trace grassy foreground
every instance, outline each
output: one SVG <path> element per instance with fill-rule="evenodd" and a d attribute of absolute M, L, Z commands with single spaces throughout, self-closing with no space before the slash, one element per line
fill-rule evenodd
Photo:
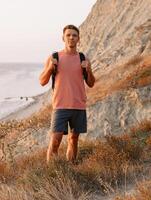
<path fill-rule="evenodd" d="M 151 198 L 151 180 L 147 180 L 149 181 L 144 181 L 140 183 L 137 184 L 137 186 L 135 194 L 126 195 L 123 197 L 116 197 L 115 200 L 150 200 Z"/>
<path fill-rule="evenodd" d="M 2 200 L 77 200 L 96 199 L 96 196 L 100 196 L 102 195 L 107 197 L 108 194 L 116 194 L 121 187 L 126 191 L 127 185 L 135 183 L 145 179 L 144 177 L 151 175 L 149 171 L 149 166 L 151 163 L 151 124 L 148 122 L 144 122 L 137 127 L 132 129 L 130 133 L 125 134 L 121 136 L 107 136 L 105 140 L 93 141 L 79 141 L 79 151 L 76 163 L 68 163 L 65 159 L 65 150 L 66 146 L 62 145 L 60 149 L 60 156 L 50 162 L 49 166 L 46 165 L 46 149 L 40 150 L 40 151 L 25 157 L 15 160 L 12 165 L 2 162 L 0 164 L 0 196 Z M 147 181 L 139 188 L 139 195 L 142 195 L 141 200 L 149 200 L 151 196 L 150 190 L 151 182 Z M 124 200 L 139 200 L 138 196 L 134 197 L 118 197 L 115 199 Z"/>

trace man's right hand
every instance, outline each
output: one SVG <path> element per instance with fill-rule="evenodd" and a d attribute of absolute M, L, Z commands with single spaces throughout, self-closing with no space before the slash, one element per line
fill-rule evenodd
<path fill-rule="evenodd" d="M 55 65 L 59 64 L 58 63 L 57 59 L 56 59 L 51 56 L 49 57 L 48 66 L 48 70 L 53 71 L 55 67 Z"/>
<path fill-rule="evenodd" d="M 40 75 L 39 79 L 40 83 L 43 87 L 45 85 L 49 82 L 50 77 L 52 74 L 55 68 L 55 65 L 59 64 L 58 63 L 58 61 L 50 56 L 47 60 L 44 66 L 44 68 L 41 74 Z"/>

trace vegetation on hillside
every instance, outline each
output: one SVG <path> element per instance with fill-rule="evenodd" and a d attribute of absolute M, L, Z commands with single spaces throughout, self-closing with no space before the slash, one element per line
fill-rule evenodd
<path fill-rule="evenodd" d="M 3 200 L 46 200 L 50 199 L 63 200 L 68 199 L 72 200 L 77 199 L 82 200 L 89 199 L 93 199 L 95 195 L 105 195 L 117 192 L 122 187 L 126 190 L 127 184 L 135 184 L 136 181 L 144 179 L 144 177 L 149 176 L 149 169 L 148 164 L 151 164 L 151 125 L 149 122 L 145 122 L 134 128 L 130 132 L 121 136 L 106 136 L 105 140 L 93 141 L 80 141 L 78 158 L 75 163 L 67 162 L 65 158 L 65 144 L 62 145 L 60 151 L 60 156 L 57 158 L 52 160 L 48 166 L 45 159 L 46 149 L 40 150 L 33 154 L 16 159 L 12 166 L 8 163 L 0 162 L 0 179 L 1 183 L 0 188 L 0 195 Z"/>

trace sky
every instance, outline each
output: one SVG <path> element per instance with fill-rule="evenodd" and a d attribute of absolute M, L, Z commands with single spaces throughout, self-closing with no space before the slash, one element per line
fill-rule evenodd
<path fill-rule="evenodd" d="M 96 2 L 96 0 L 0 0 L 0 62 L 44 62 L 49 55 L 49 54 L 62 48 L 63 48 L 62 35 L 62 30 L 66 24 L 73 24 L 77 26 L 80 26 L 90 12 L 92 7 Z"/>

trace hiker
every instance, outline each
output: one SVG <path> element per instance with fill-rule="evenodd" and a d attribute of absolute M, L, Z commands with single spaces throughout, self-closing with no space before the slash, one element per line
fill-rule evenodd
<path fill-rule="evenodd" d="M 47 163 L 49 163 L 51 157 L 58 155 L 58 149 L 62 139 L 63 135 L 68 135 L 68 142 L 66 154 L 67 161 L 75 161 L 77 154 L 79 133 L 87 133 L 86 103 L 86 95 L 84 81 L 89 87 L 93 87 L 95 82 L 95 78 L 92 72 L 91 67 L 90 61 L 85 57 L 83 53 L 79 53 L 77 50 L 77 45 L 79 41 L 79 30 L 76 26 L 72 25 L 66 25 L 63 30 L 63 36 L 62 38 L 65 45 L 64 49 L 49 56 L 46 62 L 43 70 L 39 77 L 40 83 L 42 86 L 46 85 L 49 81 L 49 80 L 52 75 L 52 87 L 53 91 L 52 100 L 52 106 L 53 108 L 51 120 L 51 134 L 50 141 L 47 152 Z M 70 132 L 68 134 L 68 124 L 70 128 Z"/>

